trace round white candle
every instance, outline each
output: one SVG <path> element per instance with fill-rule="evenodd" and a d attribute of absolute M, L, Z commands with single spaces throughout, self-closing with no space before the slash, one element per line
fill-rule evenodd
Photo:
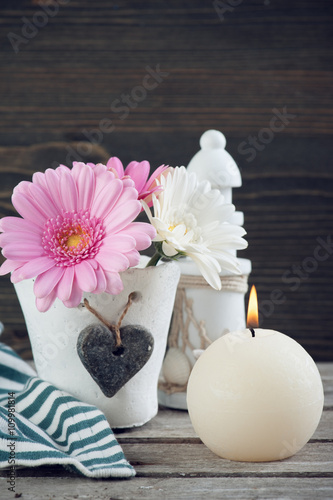
<path fill-rule="evenodd" d="M 187 392 L 187 401 L 189 413 L 195 431 L 209 449 L 223 458 L 239 461 L 267 461 L 278 460 L 289 457 L 299 451 L 311 437 L 316 429 L 322 413 L 324 399 L 322 382 L 317 368 L 313 360 L 300 344 L 284 334 L 271 330 L 254 328 L 254 338 L 250 329 L 229 333 L 218 339 L 205 350 L 194 366 L 189 380 Z"/>

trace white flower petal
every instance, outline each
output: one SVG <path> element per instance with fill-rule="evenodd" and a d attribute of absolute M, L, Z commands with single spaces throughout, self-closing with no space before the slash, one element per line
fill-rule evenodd
<path fill-rule="evenodd" d="M 171 257 L 175 256 L 178 252 L 173 246 L 168 243 L 169 242 L 164 241 L 162 245 L 162 250 L 166 257 Z"/>
<path fill-rule="evenodd" d="M 187 229 L 185 224 L 179 224 L 171 231 L 172 233 L 174 238 L 178 239 L 183 237 L 186 233 Z"/>
<path fill-rule="evenodd" d="M 162 250 L 166 256 L 173 257 L 181 252 L 193 259 L 203 276 L 214 289 L 221 289 L 221 283 L 219 275 L 222 268 L 235 273 L 239 272 L 237 258 L 230 253 L 231 249 L 245 249 L 248 243 L 241 237 L 246 234 L 243 228 L 227 223 L 236 208 L 231 204 L 225 204 L 223 195 L 217 189 L 212 189 L 209 181 L 198 182 L 197 177 L 194 173 L 189 174 L 184 167 L 177 167 L 161 176 L 160 181 L 163 190 L 157 195 L 153 195 L 153 202 L 154 216 L 145 208 L 150 221 L 157 231 L 156 241 L 162 241 Z"/>
<path fill-rule="evenodd" d="M 221 290 L 221 280 L 219 274 L 221 270 L 220 266 L 216 266 L 217 262 L 216 260 L 214 263 L 214 259 L 208 258 L 208 256 L 196 254 L 191 254 L 190 256 L 197 266 L 203 276 L 206 280 L 213 288 L 217 290 Z"/>

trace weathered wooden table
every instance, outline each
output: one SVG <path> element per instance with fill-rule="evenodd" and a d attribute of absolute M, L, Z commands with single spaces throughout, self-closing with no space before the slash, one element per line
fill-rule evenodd
<path fill-rule="evenodd" d="M 16 496 L 25 500 L 72 499 L 114 500 L 119 499 L 200 499 L 312 499 L 333 499 L 333 363 L 320 363 L 318 366 L 323 379 L 325 394 L 325 406 L 321 421 L 315 434 L 308 444 L 296 455 L 283 461 L 264 463 L 255 463 L 233 462 L 217 457 L 205 447 L 194 433 L 187 412 L 161 408 L 157 417 L 143 427 L 116 433 L 117 438 L 124 450 L 126 457 L 136 469 L 138 475 L 130 480 L 94 480 L 73 475 L 60 466 L 52 466 L 17 470 L 16 489 Z M 7 492 L 5 472 L 1 471 L 0 476 L 0 499 L 5 500 L 15 498 L 13 493 Z"/>

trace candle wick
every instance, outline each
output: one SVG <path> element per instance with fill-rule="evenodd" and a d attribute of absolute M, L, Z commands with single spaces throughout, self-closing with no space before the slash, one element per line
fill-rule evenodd
<path fill-rule="evenodd" d="M 253 338 L 254 336 L 255 338 L 255 332 L 253 328 L 250 328 L 250 330 Z"/>

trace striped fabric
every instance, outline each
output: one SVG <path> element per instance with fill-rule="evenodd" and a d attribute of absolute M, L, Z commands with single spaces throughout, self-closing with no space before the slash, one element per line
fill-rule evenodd
<path fill-rule="evenodd" d="M 102 412 L 95 407 L 81 402 L 65 392 L 59 390 L 50 384 L 38 378 L 33 370 L 7 346 L 0 342 L 0 468 L 8 468 L 14 463 L 8 461 L 13 458 L 15 467 L 24 466 L 29 467 L 50 464 L 60 464 L 78 473 L 92 478 L 121 477 L 130 477 L 136 475 L 133 467 L 127 462 L 119 445 Z"/>

